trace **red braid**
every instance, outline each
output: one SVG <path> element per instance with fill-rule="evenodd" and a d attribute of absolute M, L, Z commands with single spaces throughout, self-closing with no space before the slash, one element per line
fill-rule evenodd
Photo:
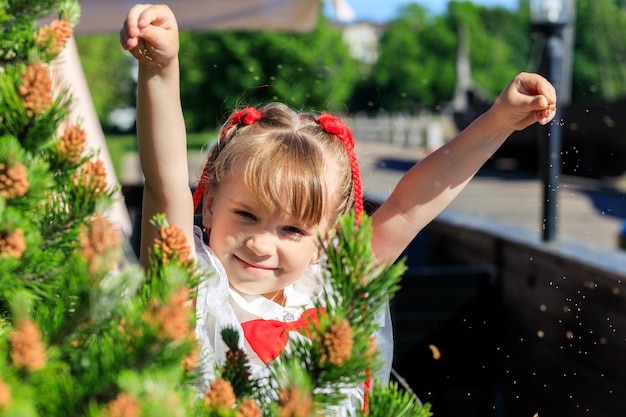
<path fill-rule="evenodd" d="M 220 134 L 220 140 L 224 138 L 230 129 L 235 126 L 242 125 L 251 125 L 262 117 L 262 113 L 257 109 L 253 107 L 247 107 L 232 114 L 229 120 Z M 194 213 L 197 210 L 202 200 L 207 181 L 208 181 L 210 161 L 207 161 L 203 169 L 198 185 L 193 194 Z"/>
<path fill-rule="evenodd" d="M 347 151 L 351 167 L 354 190 L 354 206 L 357 223 L 361 219 L 364 210 L 362 192 L 362 186 L 357 158 L 355 153 L 353 136 L 349 128 L 344 123 L 341 118 L 332 115 L 328 113 L 324 113 L 319 118 L 319 122 L 325 132 L 335 135 L 342 143 Z M 364 392 L 362 410 L 364 414 L 368 414 L 369 404 L 369 393 L 372 382 L 371 371 L 367 371 L 368 377 L 364 383 Z"/>
<path fill-rule="evenodd" d="M 318 120 L 323 129 L 327 133 L 334 134 L 343 144 L 347 152 L 350 161 L 354 191 L 354 205 L 357 221 L 360 219 L 364 210 L 363 203 L 363 193 L 358 162 L 355 150 L 353 137 L 351 131 L 344 123 L 341 118 L 332 115 L 328 113 L 323 113 Z"/>

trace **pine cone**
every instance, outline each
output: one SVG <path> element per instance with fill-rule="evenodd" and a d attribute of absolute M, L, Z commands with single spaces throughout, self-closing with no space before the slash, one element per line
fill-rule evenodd
<path fill-rule="evenodd" d="M 80 173 L 74 179 L 74 183 L 76 186 L 83 185 L 88 187 L 91 191 L 92 196 L 104 195 L 106 193 L 108 185 L 105 178 L 107 177 L 105 165 L 100 159 L 95 161 L 87 161 L 82 165 Z"/>
<path fill-rule="evenodd" d="M 365 353 L 365 357 L 370 360 L 373 359 L 378 347 L 377 344 L 377 340 L 376 336 L 372 336 L 368 341 L 368 348 L 366 352 Z"/>
<path fill-rule="evenodd" d="M 22 100 L 23 105 L 26 109 L 27 116 L 31 118 L 45 111 L 51 104 L 53 100 L 52 93 L 52 80 L 47 66 L 41 63 L 36 63 L 28 66 L 26 70 L 21 75 L 21 80 L 22 84 L 16 89 Z"/>
<path fill-rule="evenodd" d="M 290 389 L 281 389 L 278 394 L 279 398 L 278 402 L 279 404 L 279 417 L 309 417 L 313 409 L 313 400 L 309 394 L 297 388 L 292 388 Z"/>
<path fill-rule="evenodd" d="M 118 394 L 115 400 L 108 404 L 109 417 L 139 417 L 140 413 L 140 408 L 136 400 L 130 395 L 126 393 L 122 392 Z"/>
<path fill-rule="evenodd" d="M 78 163 L 85 149 L 87 132 L 78 125 L 70 125 L 65 129 L 64 133 L 59 142 L 58 147 L 60 155 L 67 161 L 74 164 Z"/>
<path fill-rule="evenodd" d="M 11 166 L 7 163 L 0 162 L 0 196 L 6 199 L 19 198 L 27 193 L 29 186 L 27 178 L 25 166 L 18 162 Z"/>
<path fill-rule="evenodd" d="M 10 386 L 5 383 L 4 381 L 0 380 L 0 408 L 8 406 L 11 403 L 12 399 L 12 395 Z M 248 416 L 244 416 L 242 417 L 246 417 Z"/>
<path fill-rule="evenodd" d="M 23 231 L 20 229 L 15 229 L 11 234 L 7 231 L 0 231 L 0 258 L 11 257 L 20 258 L 26 248 L 26 244 Z"/>
<path fill-rule="evenodd" d="M 208 407 L 217 408 L 224 407 L 230 410 L 236 405 L 236 398 L 232 387 L 230 383 L 222 378 L 218 378 L 210 383 L 210 388 L 206 391 L 205 404 Z"/>
<path fill-rule="evenodd" d="M 199 346 L 194 332 L 191 335 L 194 343 L 192 351 L 182 360 L 182 365 L 184 370 L 188 372 L 194 370 L 197 366 L 200 355 Z"/>
<path fill-rule="evenodd" d="M 42 335 L 33 320 L 26 320 L 19 324 L 9 336 L 9 340 L 11 344 L 11 357 L 14 363 L 18 367 L 25 368 L 32 372 L 43 368 L 46 363 L 46 352 L 45 347 L 42 342 Z"/>
<path fill-rule="evenodd" d="M 329 362 L 337 366 L 341 366 L 345 360 L 350 359 L 354 341 L 353 340 L 351 327 L 347 319 L 343 319 L 336 323 L 330 325 L 326 330 L 323 336 L 322 345 L 322 351 L 321 362 Z"/>
<path fill-rule="evenodd" d="M 248 398 L 242 399 L 242 401 L 236 412 L 236 417 L 261 417 L 262 415 L 258 405 L 255 400 Z"/>
<path fill-rule="evenodd" d="M 167 305 L 159 308 L 157 312 L 157 319 L 166 334 L 174 341 L 182 341 L 188 336 L 191 330 L 189 311 L 185 306 L 189 300 L 189 290 L 187 286 L 172 294 Z"/>
<path fill-rule="evenodd" d="M 91 273 L 96 273 L 101 266 L 105 269 L 111 269 L 119 260 L 119 254 L 117 250 L 121 244 L 121 239 L 118 231 L 107 218 L 100 214 L 96 214 L 89 223 L 88 228 L 82 230 L 80 234 L 80 248 L 87 261 Z"/>
<path fill-rule="evenodd" d="M 116 328 L 119 333 L 123 335 L 125 341 L 132 343 L 132 341 L 145 336 L 145 333 L 143 327 L 135 325 L 129 323 L 122 317 L 116 327 Z M 153 319 L 146 314 L 142 316 L 147 320 Z"/>
<path fill-rule="evenodd" d="M 41 28 L 40 29 L 36 39 L 39 46 L 45 50 L 42 51 L 52 57 L 59 54 L 66 45 L 73 33 L 73 29 L 69 21 L 56 19 L 49 24 Z"/>
<path fill-rule="evenodd" d="M 155 241 L 155 246 L 160 249 L 163 257 L 163 262 L 166 264 L 170 262 L 174 256 L 184 264 L 192 263 L 191 255 L 191 251 L 182 229 L 172 225 L 161 227 L 158 232 L 158 237 Z"/>

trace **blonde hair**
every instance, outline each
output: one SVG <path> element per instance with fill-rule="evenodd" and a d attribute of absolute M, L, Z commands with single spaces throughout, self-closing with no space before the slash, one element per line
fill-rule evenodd
<path fill-rule="evenodd" d="M 211 150 L 205 171 L 206 178 L 202 178 L 207 187 L 216 187 L 236 169 L 243 173 L 243 180 L 260 204 L 271 209 L 277 209 L 280 213 L 293 216 L 310 224 L 318 224 L 324 216 L 328 216 L 330 224 L 334 225 L 339 215 L 346 213 L 352 208 L 354 197 L 354 187 L 350 160 L 345 147 L 334 134 L 326 133 L 318 121 L 319 116 L 313 113 L 298 113 L 282 103 L 272 103 L 258 109 L 258 118 L 249 124 L 226 123 L 221 137 Z M 329 175 L 333 175 L 333 183 L 337 185 L 331 196 L 328 192 Z"/>

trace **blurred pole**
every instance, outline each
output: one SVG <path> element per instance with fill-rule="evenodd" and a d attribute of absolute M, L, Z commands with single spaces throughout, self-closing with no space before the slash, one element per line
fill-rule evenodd
<path fill-rule="evenodd" d="M 569 104 L 571 97 L 571 72 L 575 11 L 575 0 L 530 0 L 531 20 L 533 28 L 542 35 L 540 71 L 554 86 L 557 93 L 556 114 L 552 122 L 546 127 L 539 129 L 540 134 L 539 141 L 541 178 L 543 183 L 542 238 L 546 243 L 555 240 L 558 228 L 558 192 L 560 188 L 562 139 L 562 124 L 563 106 Z"/>
<path fill-rule="evenodd" d="M 542 173 L 543 187 L 543 216 L 542 235 L 543 241 L 552 241 L 556 239 L 558 227 L 558 193 L 560 185 L 561 165 L 562 135 L 561 113 L 559 100 L 557 100 L 555 118 L 547 127 L 547 138 L 540 140 L 540 147 L 544 161 L 544 168 Z M 565 44 L 561 28 L 557 28 L 547 35 L 546 50 L 547 77 L 557 90 L 557 98 L 562 89 L 562 80 Z"/>

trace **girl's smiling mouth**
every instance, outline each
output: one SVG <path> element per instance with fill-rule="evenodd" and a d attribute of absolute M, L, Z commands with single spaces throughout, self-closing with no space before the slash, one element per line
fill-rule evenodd
<path fill-rule="evenodd" d="M 262 273 L 273 272 L 278 268 L 272 268 L 260 266 L 249 263 L 241 258 L 235 255 L 233 255 L 234 259 L 242 266 L 245 271 L 252 273 L 260 274 Z"/>

